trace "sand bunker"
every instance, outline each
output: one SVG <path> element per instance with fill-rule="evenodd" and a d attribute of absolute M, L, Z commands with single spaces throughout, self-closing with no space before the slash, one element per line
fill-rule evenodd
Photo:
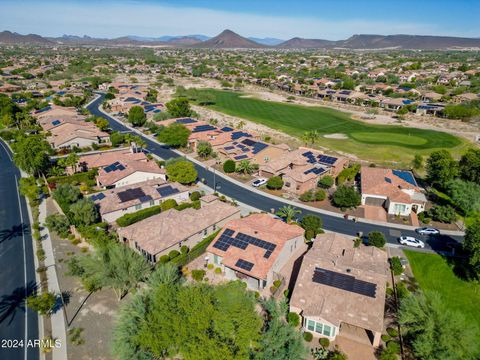
<path fill-rule="evenodd" d="M 325 138 L 338 139 L 348 139 L 348 136 L 346 134 L 340 133 L 334 133 L 332 134 L 328 134 L 324 135 Z"/>

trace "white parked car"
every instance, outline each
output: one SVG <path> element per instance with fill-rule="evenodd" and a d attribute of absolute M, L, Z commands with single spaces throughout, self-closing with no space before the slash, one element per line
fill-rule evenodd
<path fill-rule="evenodd" d="M 421 227 L 423 228 L 418 228 L 415 230 L 418 234 L 423 235 L 436 235 L 440 234 L 440 231 L 438 229 L 431 227 Z"/>
<path fill-rule="evenodd" d="M 422 241 L 410 236 L 402 236 L 400 237 L 399 238 L 399 243 L 403 245 L 419 248 L 424 248 L 425 246 L 424 242 L 422 242 Z"/>
<path fill-rule="evenodd" d="M 252 182 L 252 186 L 255 187 L 259 187 L 267 183 L 267 179 L 263 178 L 259 178 L 257 179 Z"/>

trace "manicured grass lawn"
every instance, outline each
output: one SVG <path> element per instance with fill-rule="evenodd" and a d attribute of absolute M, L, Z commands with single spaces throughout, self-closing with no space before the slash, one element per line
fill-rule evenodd
<path fill-rule="evenodd" d="M 439 255 L 435 254 L 428 254 L 406 250 L 404 251 L 409 261 L 416 279 L 423 290 L 439 292 L 446 307 L 456 310 L 462 313 L 468 321 L 471 321 L 477 324 L 480 331 L 480 285 L 463 280 L 455 275 L 451 265 L 443 258 Z"/>
<path fill-rule="evenodd" d="M 216 99 L 215 104 L 208 106 L 213 109 L 230 115 L 244 118 L 284 132 L 294 136 L 301 137 L 305 131 L 316 130 L 322 135 L 317 144 L 334 150 L 353 154 L 365 159 L 378 162 L 400 162 L 407 165 L 416 153 L 427 155 L 433 150 L 442 148 L 453 150 L 453 154 L 458 154 L 467 147 L 467 142 L 455 136 L 442 132 L 428 130 L 386 125 L 372 125 L 351 119 L 350 115 L 333 109 L 322 107 L 311 107 L 260 100 L 252 97 L 244 97 L 242 93 L 214 90 L 199 90 L 212 93 Z M 349 139 L 338 139 L 324 138 L 323 135 L 338 133 L 347 135 Z"/>

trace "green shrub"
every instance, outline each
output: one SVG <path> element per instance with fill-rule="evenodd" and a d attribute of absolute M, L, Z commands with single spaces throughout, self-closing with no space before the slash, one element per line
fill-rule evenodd
<path fill-rule="evenodd" d="M 26 301 L 26 305 L 33 310 L 37 312 L 41 315 L 50 315 L 55 305 L 57 297 L 54 293 L 49 292 L 45 292 L 39 295 L 32 295 L 27 297 Z"/>
<path fill-rule="evenodd" d="M 197 270 L 192 270 L 191 275 L 194 280 L 198 282 L 202 281 L 205 276 L 206 273 L 205 270 L 201 269 L 199 270 L 195 269 Z"/>
<path fill-rule="evenodd" d="M 444 223 L 452 223 L 456 221 L 457 217 L 456 213 L 454 208 L 448 205 L 444 206 L 439 205 L 433 207 L 429 210 L 428 211 L 429 217 L 433 219 L 434 221 L 438 221 Z"/>
<path fill-rule="evenodd" d="M 181 252 L 181 254 L 187 254 L 189 251 L 190 250 L 188 246 L 184 245 L 182 245 L 180 250 Z"/>
<path fill-rule="evenodd" d="M 389 340 L 386 345 L 387 349 L 396 354 L 400 354 L 401 348 L 400 349 L 400 345 L 397 341 Z"/>
<path fill-rule="evenodd" d="M 409 295 L 410 293 L 406 286 L 404 282 L 397 282 L 395 286 L 398 298 L 402 299 L 403 298 Z"/>
<path fill-rule="evenodd" d="M 294 327 L 295 327 L 299 326 L 300 322 L 300 318 L 298 314 L 294 312 L 289 312 L 287 316 L 287 320 L 289 324 L 290 324 Z"/>
<path fill-rule="evenodd" d="M 381 336 L 381 340 L 384 342 L 389 342 L 387 341 L 391 340 L 391 338 L 388 334 L 384 334 L 382 335 Z"/>
<path fill-rule="evenodd" d="M 306 240 L 308 241 L 312 240 L 315 236 L 315 233 L 313 229 L 308 229 L 306 230 L 304 235 Z"/>
<path fill-rule="evenodd" d="M 361 202 L 361 195 L 352 187 L 341 185 L 337 189 L 333 195 L 332 200 L 333 205 L 342 208 L 348 208 L 357 207 Z"/>
<path fill-rule="evenodd" d="M 381 248 L 385 245 L 386 242 L 385 237 L 383 233 L 378 231 L 373 231 L 368 234 L 368 244 L 376 247 Z"/>
<path fill-rule="evenodd" d="M 327 348 L 328 348 L 330 344 L 330 340 L 327 338 L 322 337 L 320 338 L 319 339 L 319 343 L 322 347 Z"/>
<path fill-rule="evenodd" d="M 390 296 L 393 295 L 394 291 L 393 292 L 393 288 L 387 287 L 386 290 L 386 295 Z"/>
<path fill-rule="evenodd" d="M 221 274 L 222 273 L 222 269 L 220 267 L 216 267 L 218 268 L 215 268 L 214 272 L 217 274 Z"/>
<path fill-rule="evenodd" d="M 169 262 L 170 260 L 169 256 L 167 255 L 162 255 L 159 260 L 160 265 L 161 264 L 165 264 Z"/>
<path fill-rule="evenodd" d="M 315 193 L 314 198 L 315 196 L 315 201 L 321 201 L 325 200 L 326 196 L 326 192 L 322 189 L 318 189 Z"/>
<path fill-rule="evenodd" d="M 190 199 L 191 201 L 195 201 L 200 199 L 202 195 L 201 194 L 199 191 L 195 191 L 190 194 Z"/>
<path fill-rule="evenodd" d="M 361 167 L 360 164 L 355 164 L 341 171 L 339 175 L 337 177 L 337 184 L 340 185 L 344 183 L 346 181 L 352 181 L 356 178 L 355 177 L 359 172 Z"/>
<path fill-rule="evenodd" d="M 180 204 L 175 207 L 176 210 L 180 211 L 184 210 L 188 208 L 192 208 L 194 207 L 194 203 L 193 202 L 191 203 L 184 203 Z"/>
<path fill-rule="evenodd" d="M 126 214 L 117 219 L 116 222 L 120 227 L 125 227 L 152 216 L 158 214 L 162 211 L 162 209 L 160 205 L 155 205 L 157 206 L 152 206 L 148 208 L 137 211 L 138 212 L 130 213 Z"/>
<path fill-rule="evenodd" d="M 229 159 L 230 160 L 226 160 L 223 165 L 223 169 L 225 173 L 232 173 L 236 171 L 236 165 L 234 161 Z"/>
<path fill-rule="evenodd" d="M 328 189 L 332 187 L 334 183 L 334 178 L 331 176 L 328 175 L 323 177 L 318 181 L 318 186 L 325 189 Z"/>
<path fill-rule="evenodd" d="M 161 206 L 161 211 L 165 211 L 176 207 L 178 206 L 177 202 L 173 199 L 168 199 L 161 203 L 160 208 Z"/>
<path fill-rule="evenodd" d="M 276 280 L 273 282 L 273 286 L 277 288 L 279 288 L 281 285 L 281 280 Z"/>
<path fill-rule="evenodd" d="M 197 244 L 191 248 L 189 252 L 185 254 L 181 254 L 181 255 L 172 260 L 172 263 L 179 267 L 184 266 L 195 259 L 199 256 L 203 254 L 208 246 L 218 234 L 220 230 L 218 230 L 207 237 Z"/>
<path fill-rule="evenodd" d="M 313 337 L 312 333 L 307 331 L 303 333 L 303 337 L 305 341 L 310 342 L 312 341 Z"/>
<path fill-rule="evenodd" d="M 299 200 L 303 202 L 310 202 L 315 200 L 315 193 L 312 191 L 314 190 L 309 190 L 303 193 L 299 196 Z"/>
<path fill-rule="evenodd" d="M 386 330 L 389 336 L 393 338 L 398 337 L 398 330 L 392 327 L 388 327 Z"/>
<path fill-rule="evenodd" d="M 390 267 L 394 275 L 397 276 L 403 273 L 403 267 L 401 263 L 400 258 L 395 256 L 395 257 L 390 258 Z"/>
<path fill-rule="evenodd" d="M 425 224 L 429 224 L 431 220 L 429 213 L 427 211 L 423 211 L 418 214 L 418 217 L 419 221 Z"/>
<path fill-rule="evenodd" d="M 283 187 L 284 183 L 284 182 L 281 177 L 277 176 L 273 176 L 269 178 L 266 185 L 268 189 L 277 190 L 281 189 Z"/>
<path fill-rule="evenodd" d="M 175 258 L 179 256 L 180 254 L 180 252 L 176 250 L 171 250 L 168 255 L 168 256 L 170 260 Z"/>
<path fill-rule="evenodd" d="M 214 268 L 214 264 L 210 263 L 207 265 L 207 267 L 210 271 L 211 270 Z"/>
<path fill-rule="evenodd" d="M 362 239 L 358 237 L 354 239 L 354 248 L 356 248 L 360 247 L 360 246 L 362 243 Z"/>

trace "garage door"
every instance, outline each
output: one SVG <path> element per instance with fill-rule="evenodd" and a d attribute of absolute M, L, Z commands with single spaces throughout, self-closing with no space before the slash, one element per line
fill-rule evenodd
<path fill-rule="evenodd" d="M 367 197 L 365 200 L 365 205 L 377 206 L 381 206 L 384 207 L 385 205 L 386 200 L 384 199 L 371 197 Z"/>

